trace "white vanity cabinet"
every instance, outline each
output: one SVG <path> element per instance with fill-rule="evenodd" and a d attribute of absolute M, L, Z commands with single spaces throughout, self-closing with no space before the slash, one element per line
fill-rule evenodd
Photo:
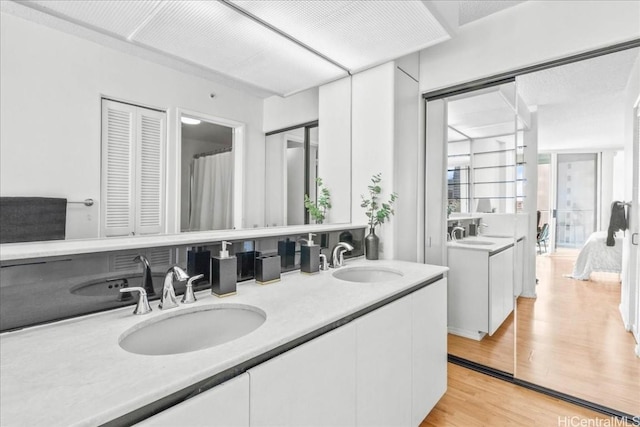
<path fill-rule="evenodd" d="M 450 269 L 448 276 L 448 329 L 450 333 L 477 340 L 482 339 L 485 334 L 493 335 L 513 309 L 514 279 L 514 245 L 494 251 L 470 249 L 459 246 L 449 246 L 448 251 L 448 261 Z"/>
<path fill-rule="evenodd" d="M 356 327 L 351 322 L 255 367 L 248 371 L 251 381 L 251 416 L 251 426 L 305 426 L 355 425 L 356 379 Z"/>
<path fill-rule="evenodd" d="M 138 426 L 152 427 L 201 426 L 249 427 L 249 375 L 244 373 L 211 389 L 166 410 L 135 425 Z"/>
<path fill-rule="evenodd" d="M 197 425 L 251 426 L 418 426 L 446 391 L 447 377 L 447 314 L 446 309 L 447 279 L 440 280 L 370 312 L 254 367 L 237 377 L 144 421 L 141 425 L 154 426 Z"/>
<path fill-rule="evenodd" d="M 412 372 L 412 294 L 380 308 L 356 320 L 357 329 L 357 426 L 407 426 L 411 424 Z"/>

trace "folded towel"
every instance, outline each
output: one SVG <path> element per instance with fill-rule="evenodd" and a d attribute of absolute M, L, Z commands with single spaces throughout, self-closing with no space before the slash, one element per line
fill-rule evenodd
<path fill-rule="evenodd" d="M 65 239 L 66 216 L 67 200 L 63 198 L 25 197 L 0 197 L 0 243 L 7 243 Z"/>

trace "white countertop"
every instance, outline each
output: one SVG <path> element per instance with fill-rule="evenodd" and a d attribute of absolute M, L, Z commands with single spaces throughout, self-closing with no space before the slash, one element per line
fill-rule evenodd
<path fill-rule="evenodd" d="M 465 237 L 464 239 L 460 239 L 456 241 L 451 241 L 447 242 L 447 246 L 450 248 L 482 251 L 493 252 L 504 248 L 515 243 L 516 239 L 511 237 L 494 237 L 480 235 L 480 236 Z M 467 244 L 469 242 L 475 242 L 473 241 L 490 242 L 492 243 L 488 245 Z"/>
<path fill-rule="evenodd" d="M 337 280 L 331 276 L 332 270 L 306 276 L 298 271 L 284 274 L 280 282 L 262 286 L 253 281 L 240 283 L 237 295 L 220 299 L 205 291 L 197 292 L 197 303 L 162 312 L 157 307 L 157 302 L 152 303 L 153 312 L 143 316 L 134 316 L 130 307 L 6 333 L 0 335 L 0 416 L 2 425 L 90 426 L 105 423 L 248 360 L 441 274 L 449 268 L 398 261 L 346 260 L 347 266 L 373 265 L 401 270 L 405 275 L 398 280 L 372 283 L 354 283 Z M 231 306 L 240 304 L 255 306 L 266 313 L 266 321 L 258 329 L 236 340 L 214 347 L 188 353 L 164 356 L 147 356 L 128 353 L 118 345 L 119 337 L 130 328 L 141 322 L 200 306 L 215 305 Z"/>

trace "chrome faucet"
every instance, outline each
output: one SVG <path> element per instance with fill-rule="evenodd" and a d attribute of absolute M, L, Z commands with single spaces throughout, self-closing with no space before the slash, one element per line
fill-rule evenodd
<path fill-rule="evenodd" d="M 451 232 L 451 237 L 453 241 L 457 241 L 458 240 L 457 236 L 456 231 L 460 231 L 462 236 L 461 239 L 464 237 L 465 228 L 460 226 L 457 226 L 453 228 Z"/>
<path fill-rule="evenodd" d="M 338 268 L 344 266 L 344 252 L 350 251 L 355 248 L 350 244 L 345 242 L 339 242 L 332 251 L 332 268 Z"/>
<path fill-rule="evenodd" d="M 155 296 L 155 291 L 153 286 L 152 275 L 150 265 L 148 259 L 143 255 L 138 255 L 132 260 L 135 262 L 140 263 L 143 269 L 143 273 L 141 285 L 145 290 L 148 296 Z"/>
<path fill-rule="evenodd" d="M 319 267 L 321 271 L 325 271 L 329 269 L 329 268 L 326 255 L 325 254 L 321 254 L 319 255 L 320 259 L 320 263 Z"/>
<path fill-rule="evenodd" d="M 170 309 L 178 306 L 177 298 L 175 292 L 174 283 L 184 281 L 189 279 L 188 275 L 178 266 L 173 266 L 168 270 L 164 280 L 163 290 L 159 306 L 160 309 Z"/>
<path fill-rule="evenodd" d="M 127 287 L 125 288 L 121 288 L 119 292 L 123 293 L 134 292 L 139 292 L 139 298 L 136 306 L 133 313 L 135 315 L 141 315 L 146 314 L 152 311 L 148 301 L 147 294 L 144 288 L 140 287 Z"/>
<path fill-rule="evenodd" d="M 197 300 L 193 290 L 193 282 L 203 278 L 205 274 L 199 274 L 188 279 L 185 291 L 182 298 L 181 303 L 188 304 L 196 302 Z"/>

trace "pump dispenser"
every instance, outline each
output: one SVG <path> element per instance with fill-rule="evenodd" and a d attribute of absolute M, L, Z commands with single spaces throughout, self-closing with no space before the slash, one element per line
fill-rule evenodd
<path fill-rule="evenodd" d="M 309 232 L 308 238 L 305 244 L 301 244 L 300 250 L 301 248 L 300 269 L 302 273 L 312 274 L 318 272 L 320 268 L 320 246 L 314 243 L 313 238 L 314 234 Z"/>
<path fill-rule="evenodd" d="M 222 249 L 219 253 L 219 256 L 215 256 L 211 257 L 211 284 L 212 294 L 221 297 L 232 295 L 236 293 L 237 273 L 237 260 L 235 256 L 229 256 L 229 252 L 227 249 L 227 245 L 231 245 L 231 243 L 226 241 L 222 241 Z"/>

